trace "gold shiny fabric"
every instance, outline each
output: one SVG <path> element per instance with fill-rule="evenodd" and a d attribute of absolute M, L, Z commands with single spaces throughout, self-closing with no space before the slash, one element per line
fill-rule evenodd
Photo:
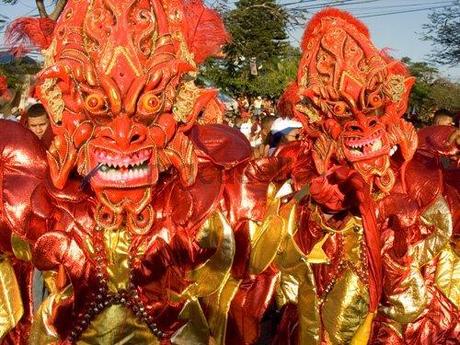
<path fill-rule="evenodd" d="M 0 341 L 10 330 L 14 328 L 21 318 L 24 312 L 23 305 L 19 288 L 15 273 L 9 259 L 5 257 L 0 256 Z"/>
<path fill-rule="evenodd" d="M 111 292 L 115 293 L 121 290 L 127 290 L 129 286 L 129 248 L 131 240 L 131 236 L 127 230 L 122 228 L 112 231 L 107 229 L 104 233 L 104 243 L 106 247 L 107 257 L 107 270 L 109 278 L 108 287 Z"/>
<path fill-rule="evenodd" d="M 284 239 L 286 230 L 286 221 L 279 215 L 280 199 L 276 198 L 276 189 L 273 184 L 271 184 L 268 193 L 268 207 L 266 215 L 263 222 L 259 224 L 250 221 L 251 246 L 251 250 L 249 266 L 251 274 L 258 274 L 264 271 L 272 262 L 275 258 L 277 254 L 283 239 Z"/>
<path fill-rule="evenodd" d="M 351 270 L 347 269 L 337 281 L 332 289 L 328 294 L 321 308 L 323 325 L 332 345 L 337 345 L 350 344 L 355 334 L 359 328 L 366 320 L 368 313 L 369 296 L 366 286 L 362 283 L 357 275 Z"/>
<path fill-rule="evenodd" d="M 13 233 L 11 236 L 11 244 L 13 253 L 15 256 L 17 258 L 24 261 L 30 261 L 32 257 L 31 249 L 29 243 L 22 239 L 20 237 Z"/>
<path fill-rule="evenodd" d="M 434 232 L 425 240 L 421 242 L 412 248 L 409 254 L 418 265 L 420 267 L 432 260 L 449 242 L 453 229 L 453 225 L 452 216 L 448 205 L 445 199 L 440 195 L 431 206 L 422 214 L 421 221 L 428 226 L 434 226 L 435 228 Z"/>
<path fill-rule="evenodd" d="M 325 224 L 317 208 L 312 212 L 312 217 L 327 234 L 316 244 L 310 254 L 315 253 L 312 258 L 307 258 L 309 263 L 329 263 L 321 259 L 326 256 L 321 246 L 331 236 L 341 236 L 343 247 L 343 253 L 341 257 L 342 270 L 337 278 L 331 281 L 328 290 L 322 300 L 318 299 L 313 275 L 309 265 L 306 271 L 306 276 L 299 289 L 299 307 L 301 344 L 321 344 L 321 325 L 323 325 L 323 340 L 328 338 L 328 343 L 335 345 L 343 344 L 366 345 L 370 336 L 374 314 L 368 312 L 369 300 L 369 295 L 366 285 L 362 280 L 366 273 L 365 266 L 362 261 L 363 228 L 361 218 L 357 217 L 350 217 L 340 229 L 335 229 Z"/>
<path fill-rule="evenodd" d="M 443 293 L 456 307 L 460 309 L 460 258 L 452 248 L 448 245 L 441 253 L 439 258 L 438 265 L 436 270 L 435 281 L 437 286 Z"/>
<path fill-rule="evenodd" d="M 175 345 L 185 345 L 208 344 L 210 337 L 210 332 L 208 323 L 199 302 L 196 298 L 192 298 L 188 301 L 187 301 L 179 315 L 179 319 L 183 320 L 187 320 L 187 323 L 180 328 L 171 338 L 171 343 Z"/>
<path fill-rule="evenodd" d="M 29 339 L 29 344 L 34 345 L 38 344 L 43 345 L 54 345 L 59 343 L 59 336 L 56 330 L 53 326 L 53 308 L 72 296 L 73 292 L 72 286 L 70 285 L 61 291 L 52 293 L 43 301 L 35 315 Z"/>
<path fill-rule="evenodd" d="M 306 265 L 306 270 L 304 279 L 299 287 L 298 303 L 300 328 L 299 344 L 306 344 L 317 345 L 321 344 L 321 327 L 320 306 L 320 302 L 318 298 L 315 283 L 314 276 L 312 271 L 310 265 Z"/>
<path fill-rule="evenodd" d="M 217 247 L 215 254 L 204 263 L 190 273 L 189 278 L 193 283 L 183 292 L 183 296 L 200 297 L 209 296 L 220 289 L 229 276 L 235 253 L 235 241 L 232 229 L 225 217 L 221 212 L 215 212 L 206 221 L 198 235 L 198 240 L 203 247 Z"/>
<path fill-rule="evenodd" d="M 393 320 L 400 323 L 405 324 L 414 321 L 426 307 L 429 300 L 429 298 L 424 279 L 416 263 L 412 263 L 410 267 L 410 273 L 399 283 L 397 293 L 387 294 L 388 306 L 382 306 L 380 310 Z M 397 267 L 402 272 L 406 271 L 404 267 Z M 397 265 L 395 262 L 393 265 Z"/>
<path fill-rule="evenodd" d="M 122 305 L 112 305 L 99 314 L 91 323 L 87 329 L 76 343 L 78 345 L 111 345 L 115 344 L 120 345 L 159 345 L 160 341 L 154 336 L 146 324 L 138 320 L 134 314 L 128 309 Z"/>
<path fill-rule="evenodd" d="M 216 344 L 224 344 L 225 342 L 227 330 L 228 313 L 232 301 L 240 285 L 241 281 L 229 276 L 224 285 L 220 290 L 205 300 L 208 308 L 209 308 L 209 326 Z"/>

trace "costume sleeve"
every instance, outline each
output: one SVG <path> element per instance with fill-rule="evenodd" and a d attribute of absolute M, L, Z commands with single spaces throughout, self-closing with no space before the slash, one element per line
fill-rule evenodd
<path fill-rule="evenodd" d="M 0 263 L 0 339 L 17 343 L 16 340 L 24 338 L 21 333 L 26 332 L 31 320 L 32 308 L 31 287 L 33 267 L 30 262 L 31 257 L 30 242 L 28 231 L 29 225 L 32 220 L 32 196 L 35 189 L 44 181 L 47 168 L 45 156 L 45 151 L 41 146 L 39 140 L 29 131 L 17 123 L 1 120 L 0 125 Z"/>

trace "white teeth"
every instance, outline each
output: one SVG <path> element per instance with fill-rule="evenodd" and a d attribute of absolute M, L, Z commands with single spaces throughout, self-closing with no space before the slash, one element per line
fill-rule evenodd
<path fill-rule="evenodd" d="M 393 146 L 390 150 L 390 156 L 393 156 L 396 152 L 398 148 L 396 144 L 395 146 Z"/>
<path fill-rule="evenodd" d="M 377 151 L 381 149 L 382 147 L 382 143 L 380 139 L 378 139 L 374 141 L 372 145 L 372 151 Z"/>

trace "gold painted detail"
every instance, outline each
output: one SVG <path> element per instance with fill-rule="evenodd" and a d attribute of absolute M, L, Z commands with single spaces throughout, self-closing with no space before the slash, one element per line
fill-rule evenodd
<path fill-rule="evenodd" d="M 332 345 L 350 344 L 354 336 L 362 324 L 364 324 L 368 315 L 368 308 L 369 298 L 368 291 L 356 273 L 351 270 L 347 269 L 343 274 L 336 282 L 334 286 L 327 296 L 321 308 L 322 320 L 325 329 Z"/>
<path fill-rule="evenodd" d="M 65 106 L 61 91 L 57 84 L 57 79 L 46 79 L 40 87 L 41 93 L 41 97 L 46 100 L 47 106 L 47 110 L 53 122 L 57 123 L 62 121 L 62 116 Z M 42 51 L 44 58 L 44 67 L 45 69 L 55 64 L 55 56 L 57 44 L 57 40 L 53 39 L 48 49 Z"/>
<path fill-rule="evenodd" d="M 15 256 L 17 258 L 24 261 L 31 261 L 32 255 L 30 244 L 26 241 L 22 239 L 18 236 L 16 234 L 12 233 L 11 238 L 11 244 L 13 253 Z"/>
<path fill-rule="evenodd" d="M 392 74 L 385 82 L 384 87 L 384 91 L 391 100 L 393 102 L 397 102 L 401 101 L 402 97 L 405 92 L 405 80 L 404 76 L 395 74 Z"/>
<path fill-rule="evenodd" d="M 426 239 L 420 242 L 410 249 L 409 254 L 418 265 L 420 267 L 426 264 L 439 254 L 449 242 L 453 229 L 453 224 L 451 212 L 447 203 L 443 196 L 439 196 L 433 203 L 420 217 L 421 222 L 428 226 L 433 226 L 434 228 L 433 233 Z"/>
<path fill-rule="evenodd" d="M 175 103 L 173 107 L 173 111 L 174 119 L 179 122 L 187 122 L 189 116 L 192 112 L 195 104 L 197 100 L 201 93 L 200 89 L 196 86 L 193 80 L 190 80 L 181 84 L 176 97 Z"/>
<path fill-rule="evenodd" d="M 437 286 L 443 293 L 456 307 L 460 309 L 460 258 L 452 248 L 449 244 L 441 253 L 439 257 L 439 261 L 437 266 L 435 280 Z"/>
<path fill-rule="evenodd" d="M 65 105 L 61 91 L 57 84 L 57 79 L 46 79 L 40 87 L 41 89 L 41 98 L 44 99 L 47 104 L 47 110 L 50 117 L 54 124 L 62 122 L 62 117 L 65 107 Z"/>
<path fill-rule="evenodd" d="M 101 64 L 105 74 L 109 76 L 116 65 L 120 58 L 119 56 L 124 57 L 129 66 L 134 73 L 136 77 L 140 77 L 142 75 L 142 71 L 138 61 L 132 61 L 135 57 L 129 53 L 126 47 L 118 46 L 113 49 L 106 49 L 106 51 L 111 52 L 111 55 L 104 55 L 101 59 Z"/>
<path fill-rule="evenodd" d="M 0 256 L 0 340 L 11 330 L 15 327 L 23 315 L 24 311 L 19 287 L 14 270 L 8 258 Z"/>
<path fill-rule="evenodd" d="M 300 104 L 298 104 L 295 106 L 298 111 L 306 115 L 308 119 L 309 123 L 315 123 L 322 119 L 320 115 L 319 115 L 318 111 L 311 106 Z"/>
<path fill-rule="evenodd" d="M 204 263 L 189 273 L 189 279 L 194 282 L 181 294 L 184 296 L 203 297 L 208 296 L 218 291 L 231 274 L 230 270 L 232 266 L 235 253 L 235 242 L 232 228 L 227 221 L 224 215 L 221 212 L 217 211 L 208 218 L 198 234 L 197 239 L 202 247 L 208 247 L 212 248 L 216 246 L 216 253 Z"/>
<path fill-rule="evenodd" d="M 107 261 L 107 272 L 109 277 L 108 286 L 110 292 L 115 293 L 121 290 L 127 290 L 129 286 L 130 270 L 129 249 L 131 241 L 131 235 L 124 227 L 113 231 L 109 230 L 105 230 L 104 235 L 104 244 L 106 249 Z"/>
<path fill-rule="evenodd" d="M 55 57 L 54 57 L 56 53 L 57 42 L 56 38 L 54 38 L 51 43 L 49 47 L 46 49 L 42 50 L 42 54 L 44 59 L 44 67 L 45 69 L 55 64 Z"/>
<path fill-rule="evenodd" d="M 192 66 L 196 68 L 196 64 L 194 58 L 194 54 L 190 52 L 186 43 L 182 32 L 178 31 L 176 31 L 173 36 L 179 43 L 179 50 L 178 55 L 182 60 L 186 61 Z"/>

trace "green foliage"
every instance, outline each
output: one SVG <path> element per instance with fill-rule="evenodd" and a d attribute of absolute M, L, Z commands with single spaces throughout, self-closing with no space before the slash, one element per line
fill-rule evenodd
<path fill-rule="evenodd" d="M 432 41 L 435 49 L 434 50 L 432 56 L 437 63 L 452 65 L 460 63 L 460 1 L 457 0 L 454 5 L 440 10 L 437 10 L 428 15 L 431 23 L 424 25 L 425 32 L 424 39 Z"/>
<path fill-rule="evenodd" d="M 434 112 L 439 109 L 446 109 L 454 112 L 460 110 L 460 84 L 452 82 L 444 78 L 440 77 L 436 68 L 425 62 L 414 62 L 406 57 L 401 60 L 407 65 L 412 76 L 416 77 L 416 82 L 412 90 L 410 101 L 411 112 L 416 114 L 410 119 L 418 125 L 425 125 L 431 123 Z"/>
<path fill-rule="evenodd" d="M 236 96 L 243 94 L 248 95 L 257 95 L 273 97 L 279 97 L 289 81 L 294 80 L 300 55 L 299 51 L 289 46 L 287 40 L 286 27 L 288 18 L 283 8 L 278 5 L 275 0 L 241 0 L 235 3 L 236 8 L 223 14 L 227 29 L 232 37 L 232 41 L 224 48 L 225 58 L 221 60 L 211 59 L 201 69 L 202 77 L 209 80 L 217 86 Z M 250 64 L 251 60 L 255 62 L 257 70 L 257 75 L 251 75 Z"/>
<path fill-rule="evenodd" d="M 16 89 L 20 89 L 24 80 L 24 75 L 34 75 L 39 72 L 41 68 L 39 64 L 33 61 L 32 59 L 26 57 L 24 58 L 19 58 L 12 62 L 7 64 L 0 64 L 0 75 L 6 76 L 7 78 L 9 88 Z"/>

